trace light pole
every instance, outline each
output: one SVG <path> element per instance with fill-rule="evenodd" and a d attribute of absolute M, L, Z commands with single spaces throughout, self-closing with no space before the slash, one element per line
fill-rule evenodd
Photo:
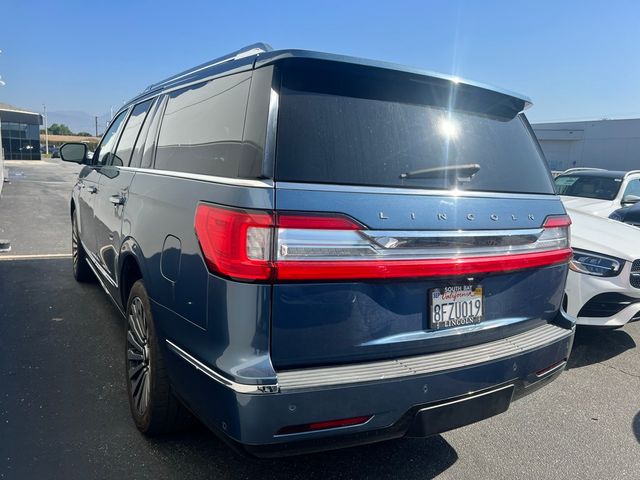
<path fill-rule="evenodd" d="M 44 113 L 45 133 L 45 154 L 49 154 L 48 133 L 48 124 L 47 117 L 46 106 L 47 105 L 43 104 Z"/>
<path fill-rule="evenodd" d="M 5 85 L 7 84 L 3 81 L 1 75 L 0 77 L 0 87 Z M 2 52 L 2 50 L 0 50 L 0 55 Z"/>

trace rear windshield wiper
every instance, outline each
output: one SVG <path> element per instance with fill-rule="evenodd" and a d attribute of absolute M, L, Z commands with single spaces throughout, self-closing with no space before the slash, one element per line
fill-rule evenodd
<path fill-rule="evenodd" d="M 400 174 L 400 179 L 411 178 L 439 178 L 448 177 L 454 174 L 461 181 L 470 181 L 473 176 L 481 169 L 480 165 L 476 164 L 464 164 L 462 165 L 454 165 L 416 170 Z"/>

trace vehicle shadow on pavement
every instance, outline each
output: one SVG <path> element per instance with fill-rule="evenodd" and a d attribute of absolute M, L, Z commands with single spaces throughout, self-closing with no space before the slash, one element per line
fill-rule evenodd
<path fill-rule="evenodd" d="M 299 478 L 309 479 L 318 478 L 347 478 L 351 479 L 370 478 L 430 479 L 439 475 L 451 467 L 458 459 L 458 455 L 451 445 L 440 435 L 424 439 L 399 439 L 369 445 L 313 454 L 273 459 L 260 459 L 243 455 L 233 450 L 212 433 L 202 427 L 196 431 L 186 432 L 168 437 L 150 440 L 154 449 L 163 457 L 181 456 L 184 463 L 190 465 L 188 469 L 190 478 L 216 478 L 228 472 L 234 472 L 234 478 L 288 479 Z"/>
<path fill-rule="evenodd" d="M 623 353 L 628 350 L 636 347 L 636 343 L 630 335 L 623 330 L 614 330 L 578 327 L 576 333 L 572 351 L 568 362 L 567 369 L 578 368 L 606 361 Z"/>
<path fill-rule="evenodd" d="M 632 424 L 632 430 L 639 444 L 640 442 L 640 412 L 638 412 L 634 418 Z"/>
<path fill-rule="evenodd" d="M 281 478 L 293 479 L 332 478 L 432 478 L 445 471 L 458 461 L 458 454 L 441 435 L 425 439 L 403 439 L 319 454 L 264 460 L 241 456 L 203 427 L 162 438 L 148 439 L 137 431 L 130 417 L 123 366 L 124 322 L 97 283 L 80 285 L 72 279 L 70 258 L 61 259 L 0 261 L 0 415 L 3 438 L 11 438 L 10 442 L 0 441 L 0 478 L 131 478 L 133 466 L 142 468 L 136 478 L 170 479 Z"/>

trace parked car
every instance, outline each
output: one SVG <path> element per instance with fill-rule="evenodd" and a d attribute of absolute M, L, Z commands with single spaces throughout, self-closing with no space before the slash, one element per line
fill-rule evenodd
<path fill-rule="evenodd" d="M 640 203 L 637 203 L 630 206 L 624 207 L 617 210 L 612 213 L 609 217 L 610 219 L 622 222 L 639 227 L 640 227 Z"/>
<path fill-rule="evenodd" d="M 547 383 L 563 370 L 571 348 L 575 321 L 561 310 L 570 254 L 567 216 L 523 110 L 530 102 L 525 97 L 440 75 L 380 62 L 298 50 L 273 51 L 260 43 L 150 86 L 121 109 L 112 121 L 91 161 L 86 158 L 86 144 L 64 144 L 62 159 L 84 164 L 71 198 L 73 272 L 78 281 L 88 281 L 94 274 L 127 321 L 125 356 L 129 400 L 134 421 L 144 434 L 171 431 L 185 406 L 214 431 L 256 455 L 266 456 L 360 444 L 404 436 L 427 436 L 502 413 L 514 399 Z"/>
<path fill-rule="evenodd" d="M 640 170 L 626 172 L 620 171 L 611 171 L 593 168 L 577 168 L 568 170 L 555 178 L 556 189 L 566 207 L 600 216 L 607 217 L 614 211 L 622 206 L 628 206 L 640 202 Z"/>
<path fill-rule="evenodd" d="M 605 218 L 585 213 L 578 210 L 568 209 L 572 222 L 571 241 L 574 251 L 567 283 L 564 303 L 566 311 L 577 318 L 578 325 L 619 328 L 630 322 L 640 320 L 640 232 L 637 228 Z"/>
<path fill-rule="evenodd" d="M 59 149 L 54 147 L 55 148 L 51 149 L 52 154 L 52 158 L 60 158 L 60 151 Z"/>

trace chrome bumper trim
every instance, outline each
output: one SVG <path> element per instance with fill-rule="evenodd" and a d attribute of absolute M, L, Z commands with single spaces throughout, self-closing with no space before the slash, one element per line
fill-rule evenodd
<path fill-rule="evenodd" d="M 529 331 L 492 342 L 454 350 L 398 359 L 332 367 L 312 368 L 278 372 L 278 381 L 281 391 L 326 387 L 369 382 L 428 374 L 466 367 L 504 358 L 534 350 L 572 335 L 573 331 L 550 324 L 546 324 Z"/>
<path fill-rule="evenodd" d="M 223 376 L 211 368 L 207 366 L 169 340 L 167 338 L 166 342 L 169 349 L 182 358 L 194 367 L 215 381 L 232 390 L 238 393 L 249 394 L 278 393 L 279 389 L 278 384 L 258 385 L 241 384 L 233 381 Z"/>

